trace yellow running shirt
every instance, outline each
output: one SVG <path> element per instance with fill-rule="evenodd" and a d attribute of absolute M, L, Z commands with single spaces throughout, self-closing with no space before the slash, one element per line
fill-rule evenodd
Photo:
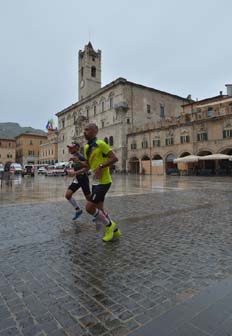
<path fill-rule="evenodd" d="M 96 140 L 94 143 L 91 147 L 90 153 L 87 152 L 89 148 L 89 144 L 84 145 L 84 156 L 85 158 L 88 162 L 90 170 L 94 171 L 95 169 L 99 167 L 100 164 L 103 164 L 108 160 L 107 155 L 110 151 L 112 151 L 111 147 L 103 141 L 101 140 Z M 108 184 L 112 182 L 109 167 L 105 167 L 107 168 L 102 168 L 101 173 L 101 174 L 98 180 L 98 184 Z"/>

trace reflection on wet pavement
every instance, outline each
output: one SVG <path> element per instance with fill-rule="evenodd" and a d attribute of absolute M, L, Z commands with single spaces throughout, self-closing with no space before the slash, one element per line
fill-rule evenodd
<path fill-rule="evenodd" d="M 218 187 L 221 188 L 230 184 L 231 179 L 228 177 L 215 178 L 217 177 L 208 178 L 207 182 L 204 178 L 190 177 L 192 178 L 185 177 L 141 176 L 133 175 L 129 176 L 125 175 L 113 175 L 113 183 L 109 192 L 108 195 L 114 196 L 131 195 L 147 193 L 162 192 L 175 189 L 180 190 L 199 188 L 199 187 L 208 188 L 212 187 L 210 181 Z M 15 176 L 12 180 L 12 185 L 7 185 L 3 180 L 0 192 L 0 204 L 22 203 L 26 203 L 54 201 L 59 201 L 64 200 L 64 193 L 71 181 L 71 179 L 66 177 L 53 177 L 37 176 L 34 178 L 27 176 L 23 178 L 20 176 Z M 84 199 L 80 190 L 76 194 L 77 199 Z"/>

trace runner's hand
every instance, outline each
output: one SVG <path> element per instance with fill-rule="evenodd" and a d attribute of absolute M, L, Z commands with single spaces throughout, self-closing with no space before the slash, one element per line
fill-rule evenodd
<path fill-rule="evenodd" d="M 100 175 L 101 177 L 102 169 L 100 167 L 96 168 L 93 172 L 93 177 L 97 179 L 99 179 Z"/>

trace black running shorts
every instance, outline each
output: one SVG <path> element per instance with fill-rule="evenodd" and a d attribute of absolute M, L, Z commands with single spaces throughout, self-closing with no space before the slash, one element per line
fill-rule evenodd
<path fill-rule="evenodd" d="M 89 183 L 88 175 L 84 174 L 82 175 L 77 176 L 77 182 L 72 182 L 70 186 L 69 184 L 68 190 L 70 190 L 74 193 L 80 188 L 82 188 L 82 190 L 85 196 L 87 196 L 91 194 Z"/>
<path fill-rule="evenodd" d="M 107 184 L 103 184 L 95 185 L 92 186 L 92 193 L 90 198 L 90 202 L 95 203 L 104 202 L 105 196 L 109 189 L 111 185 L 111 183 Z"/>

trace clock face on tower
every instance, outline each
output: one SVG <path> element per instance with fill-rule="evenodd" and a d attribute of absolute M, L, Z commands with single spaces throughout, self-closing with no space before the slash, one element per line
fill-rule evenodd
<path fill-rule="evenodd" d="M 83 88 L 85 84 L 84 80 L 82 79 L 80 83 L 80 87 Z"/>

